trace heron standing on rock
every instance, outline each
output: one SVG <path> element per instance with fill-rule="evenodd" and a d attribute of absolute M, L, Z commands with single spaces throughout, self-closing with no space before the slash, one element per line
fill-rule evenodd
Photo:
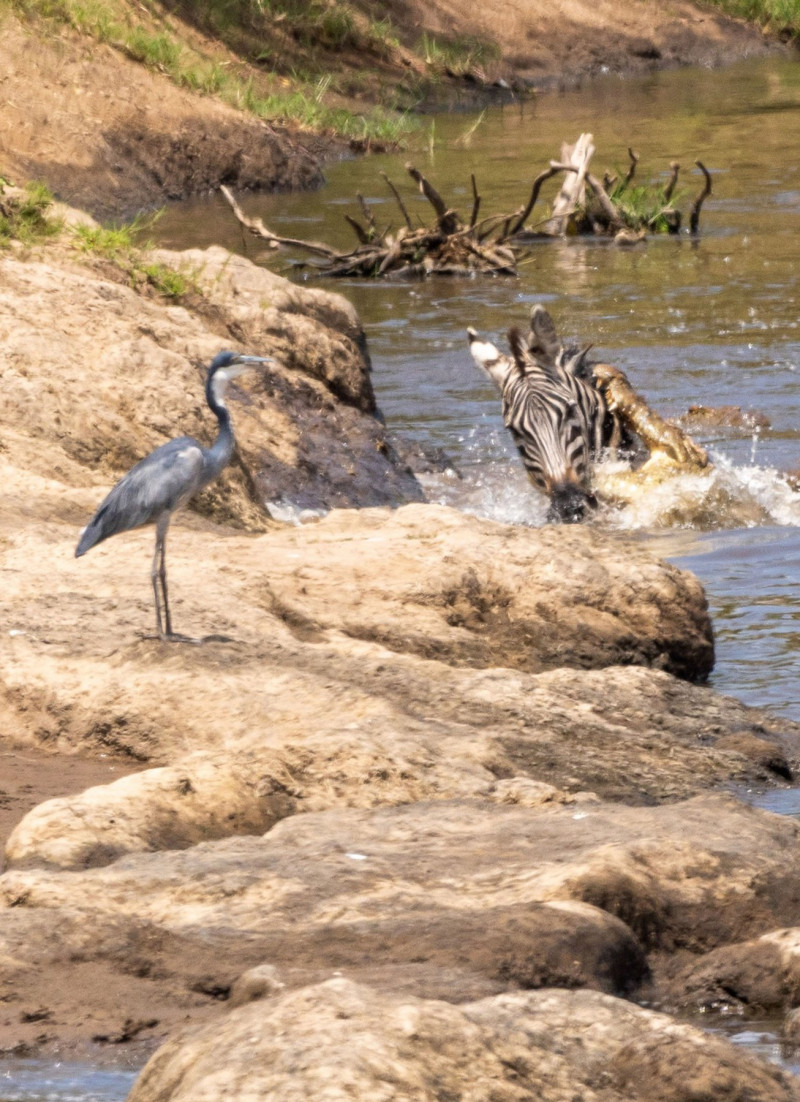
<path fill-rule="evenodd" d="M 219 432 L 213 445 L 207 448 L 194 438 L 183 436 L 163 444 L 135 465 L 111 490 L 81 535 L 75 554 L 77 558 L 110 536 L 151 523 L 156 524 L 156 542 L 151 574 L 154 593 L 158 637 L 163 641 L 199 642 L 173 632 L 168 602 L 165 559 L 165 541 L 172 513 L 218 477 L 231 458 L 234 447 L 234 437 L 230 414 L 224 402 L 225 392 L 230 381 L 241 373 L 258 365 L 276 362 L 270 357 L 258 357 L 223 351 L 215 357 L 208 370 L 205 387 L 206 402 L 219 421 Z"/>

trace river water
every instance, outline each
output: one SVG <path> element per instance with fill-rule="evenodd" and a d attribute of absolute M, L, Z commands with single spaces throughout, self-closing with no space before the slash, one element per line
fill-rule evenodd
<path fill-rule="evenodd" d="M 497 394 L 472 365 L 464 333 L 469 324 L 503 347 L 509 324 L 525 324 L 532 303 L 545 302 L 565 336 L 596 345 L 601 357 L 625 369 L 634 385 L 663 416 L 679 416 L 692 404 L 737 406 L 764 414 L 771 426 L 760 430 L 692 430 L 710 450 L 717 469 L 713 497 L 694 479 L 678 480 L 597 523 L 626 531 L 701 577 L 709 597 L 717 639 L 715 688 L 800 720 L 800 499 L 779 473 L 800 467 L 800 64 L 777 57 L 720 71 L 681 70 L 634 80 L 605 79 L 580 90 L 490 109 L 482 116 L 454 113 L 425 120 L 410 150 L 332 165 L 324 189 L 314 194 L 244 197 L 243 206 L 281 235 L 323 240 L 346 249 L 354 243 L 343 213 L 358 215 L 357 191 L 373 206 L 377 223 L 399 225 L 398 211 L 380 174 L 384 170 L 400 188 L 410 209 L 429 223 L 431 210 L 415 193 L 403 165 L 412 160 L 464 216 L 471 207 L 470 173 L 475 173 L 486 213 L 512 211 L 525 202 L 534 176 L 559 154 L 560 144 L 590 130 L 597 146 L 593 170 L 626 170 L 628 145 L 640 153 L 640 178 L 665 177 L 672 159 L 684 165 L 682 210 L 701 187 L 693 162 L 700 158 L 713 174 L 714 193 L 703 208 L 700 241 L 666 237 L 629 250 L 589 241 L 549 242 L 536 247 L 517 279 L 441 279 L 415 284 L 341 281 L 334 286 L 356 306 L 367 332 L 379 404 L 392 430 L 423 446 L 444 449 L 457 472 L 426 476 L 428 497 L 496 520 L 535 525 L 544 523 L 544 503 L 528 485 L 501 421 Z M 20 1061 L 0 1077 L 0 1099 L 111 1102 L 124 1098 L 132 1077 L 126 1071 L 107 1079 L 95 1069 Z M 223 200 L 214 198 L 170 208 L 155 228 L 158 243 L 177 248 L 220 244 L 283 270 L 290 265 L 244 237 Z M 730 1029 L 732 1038 L 799 1072 L 798 1058 L 781 1052 L 772 1022 Z M 760 522 L 736 527 L 725 502 L 752 502 Z M 796 801 L 772 808 L 798 814 Z"/>

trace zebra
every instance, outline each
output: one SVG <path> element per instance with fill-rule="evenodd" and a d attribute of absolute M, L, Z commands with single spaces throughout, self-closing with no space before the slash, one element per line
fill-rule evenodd
<path fill-rule="evenodd" d="M 598 506 L 590 485 L 591 465 L 604 449 L 622 443 L 622 431 L 617 417 L 609 409 L 603 395 L 594 384 L 587 358 L 591 345 L 581 350 L 563 348 L 551 317 L 539 303 L 532 308 L 530 332 L 526 338 L 516 326 L 507 333 L 512 356 L 505 355 L 471 328 L 467 330 L 472 358 L 501 391 L 503 419 L 520 454 L 530 482 L 549 497 L 548 521 L 576 523 Z"/>

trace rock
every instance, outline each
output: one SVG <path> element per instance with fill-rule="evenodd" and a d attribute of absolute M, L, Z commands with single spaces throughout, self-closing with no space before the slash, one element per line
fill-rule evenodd
<path fill-rule="evenodd" d="M 285 988 L 285 984 L 280 978 L 280 972 L 274 965 L 266 964 L 261 964 L 244 972 L 234 983 L 231 989 L 229 1004 L 231 1008 L 277 994 Z"/>
<path fill-rule="evenodd" d="M 203 311 L 219 314 L 229 328 L 235 325 L 240 339 L 253 347 L 269 345 L 289 376 L 305 375 L 323 382 L 336 398 L 366 413 L 375 413 L 376 405 L 370 377 L 371 367 L 363 329 L 355 308 L 339 293 L 295 283 L 219 246 L 179 251 L 159 249 L 152 251 L 153 259 L 195 278 L 203 294 Z"/>
<path fill-rule="evenodd" d="M 794 927 L 770 931 L 757 938 L 717 948 L 686 966 L 670 979 L 665 995 L 673 1004 L 701 1011 L 735 1012 L 748 1015 L 762 1015 L 788 1011 L 800 1005 L 800 929 Z"/>
<path fill-rule="evenodd" d="M 710 786 L 781 783 L 800 766 L 800 728 L 694 685 L 712 668 L 713 638 L 702 588 L 693 577 L 656 560 L 642 546 L 591 529 L 519 530 L 418 503 L 389 509 L 338 509 L 316 522 L 288 528 L 267 522 L 249 493 L 261 470 L 282 465 L 289 504 L 319 410 L 334 427 L 324 452 L 355 447 L 351 424 L 378 427 L 357 319 L 338 296 L 302 293 L 214 250 L 203 256 L 213 278 L 191 312 L 141 297 L 61 250 L 56 264 L 1 259 L 4 387 L 1 520 L 4 566 L 0 717 L 8 744 L 67 754 L 125 754 L 140 772 L 33 808 L 12 834 L 0 886 L 0 1047 L 79 1053 L 124 1044 L 132 1061 L 189 1021 L 220 1031 L 230 1001 L 255 1015 L 339 974 L 364 986 L 376 1017 L 382 998 L 466 1003 L 501 995 L 524 1001 L 530 989 L 592 988 L 610 995 L 658 997 L 677 946 L 709 952 L 790 924 L 795 916 L 797 825 L 722 797 L 696 796 Z M 169 564 L 173 615 L 181 630 L 225 635 L 200 647 L 165 646 L 152 639 L 151 530 L 119 536 L 76 562 L 76 534 L 115 475 L 177 428 L 205 434 L 201 367 L 227 338 L 258 353 L 280 347 L 286 364 L 232 401 L 245 466 L 171 526 Z M 611 1047 L 602 1057 L 625 1084 L 636 1080 L 641 1059 L 662 1059 L 656 1043 L 646 1054 Z M 386 453 L 386 479 L 364 461 L 364 483 L 401 498 L 404 474 Z M 714 1086 L 730 1067 L 728 1048 L 709 1048 L 698 1083 Z M 336 497 L 337 475 L 323 470 L 314 484 L 318 500 Z M 463 1023 L 464 1006 L 434 1012 Z M 562 1083 L 583 1082 L 567 1060 Z M 568 1024 L 550 1048 L 567 1051 Z"/>
<path fill-rule="evenodd" d="M 25 491 L 9 470 L 0 515 L 8 531 L 6 596 L 15 633 L 3 642 L 6 709 L 18 737 L 84 752 L 114 749 L 156 766 L 181 760 L 170 772 L 157 771 L 34 810 L 17 829 L 7 851 L 10 864 L 45 862 L 80 867 L 132 850 L 184 846 L 229 833 L 260 831 L 296 809 L 489 794 L 499 782 L 545 783 L 571 795 L 582 790 L 635 801 L 673 799 L 699 791 L 704 784 L 784 777 L 799 761 L 800 745 L 794 727 L 656 671 L 606 665 L 645 661 L 696 674 L 708 663 L 712 639 L 701 588 L 691 576 L 659 563 L 643 550 L 586 529 L 518 530 L 431 506 L 337 513 L 314 525 L 219 540 L 175 522 L 171 538 L 170 575 L 177 622 L 211 622 L 238 641 L 169 651 L 135 637 L 136 626 L 153 622 L 147 573 L 152 534 L 120 536 L 77 564 L 71 557 L 75 530 L 43 519 L 66 506 L 63 492 L 41 480 L 31 493 L 42 513 L 21 526 L 15 503 Z M 596 671 L 547 670 L 561 661 L 602 667 Z M 759 740 L 757 760 L 741 752 L 747 737 Z M 58 616 L 46 601 L 28 601 L 29 593 L 53 594 Z M 197 562 L 203 562 L 203 587 L 197 588 Z M 217 617 L 235 607 L 235 621 Z"/>
<path fill-rule="evenodd" d="M 170 581 L 178 624 L 212 624 L 236 641 L 169 650 L 135 635 L 153 622 L 148 572 L 152 533 L 118 537 L 78 563 L 71 557 L 75 530 L 52 519 L 71 504 L 61 489 L 43 480 L 21 482 L 8 467 L 0 527 L 6 534 L 6 621 L 15 633 L 1 638 L 4 678 L 0 702 L 17 739 L 85 753 L 114 750 L 156 767 L 112 785 L 40 805 L 17 827 L 7 849 L 8 863 L 84 867 L 132 851 L 186 846 L 232 833 L 259 832 L 296 810 L 475 796 L 530 805 L 587 791 L 635 802 L 673 800 L 730 781 L 775 783 L 800 762 L 797 728 L 658 671 L 606 664 L 649 660 L 688 672 L 707 661 L 712 641 L 702 591 L 694 579 L 651 558 L 644 550 L 585 529 L 518 530 L 431 506 L 332 514 L 317 524 L 251 536 L 194 531 L 179 515 L 171 532 Z M 27 486 L 38 511 L 21 524 L 17 505 Z M 596 670 L 546 669 L 560 662 L 599 666 Z"/>
<path fill-rule="evenodd" d="M 4 291 L 0 312 L 5 399 L 0 415 L 7 461 L 28 472 L 80 485 L 97 484 L 96 496 L 153 447 L 182 432 L 208 441 L 217 429 L 203 398 L 204 367 L 223 346 L 286 359 L 233 392 L 231 402 L 240 459 L 191 505 L 195 510 L 220 522 L 253 529 L 265 528 L 267 500 L 320 509 L 421 500 L 423 492 L 406 467 L 397 461 L 376 416 L 363 333 L 352 307 L 340 295 L 298 287 L 218 248 L 191 255 L 192 271 L 210 290 L 198 313 L 144 297 L 84 266 L 77 267 L 68 252 L 56 253 L 61 265 L 0 259 Z M 74 399 L 91 389 L 91 403 Z M 164 256 L 180 267 L 181 255 Z M 263 309 L 266 301 L 278 302 L 278 307 Z M 24 427 L 36 425 L 33 437 Z M 122 280 L 120 271 L 106 271 Z"/>
<path fill-rule="evenodd" d="M 135 1083 L 128 1102 L 210 1102 L 221 1097 L 294 1100 L 347 1098 L 369 1100 L 454 1098 L 506 1102 L 535 1098 L 547 1102 L 583 1100 L 669 1102 L 702 1097 L 744 1102 L 788 1102 L 800 1096 L 793 1078 L 690 1026 L 677 1024 L 665 1016 L 592 992 L 551 991 L 498 996 L 460 1006 L 376 992 L 340 978 L 268 1001 L 251 1004 L 227 1015 L 224 1021 L 172 1040 L 155 1055 Z"/>
<path fill-rule="evenodd" d="M 66 873 L 56 869 L 10 870 L 0 877 L 0 992 L 24 986 L 28 1002 L 52 1006 L 52 988 L 81 965 L 102 978 L 103 998 L 126 1008 L 126 1020 L 159 1018 L 162 1036 L 190 1012 L 199 1021 L 213 1019 L 230 993 L 239 1001 L 272 991 L 275 979 L 290 990 L 340 974 L 381 990 L 458 1002 L 520 989 L 589 987 L 615 995 L 644 996 L 654 971 L 653 997 L 670 998 L 664 960 L 679 945 L 717 951 L 791 920 L 800 886 L 799 825 L 719 795 L 656 808 L 632 808 L 596 802 L 521 807 L 482 800 L 434 800 L 371 810 L 345 809 L 288 816 L 262 837 L 240 837 L 199 844 L 183 851 L 132 854 L 104 867 Z M 25 1036 L 10 1002 L 0 1013 L 0 1034 L 17 1043 Z M 243 979 L 242 974 L 261 966 L 278 967 L 279 977 L 268 970 Z M 98 1032 L 78 1016 L 70 1030 Z M 53 1030 L 64 1028 L 54 1015 Z"/>
<path fill-rule="evenodd" d="M 783 1037 L 793 1048 L 800 1043 L 800 1006 L 789 1012 L 784 1019 L 782 1033 Z"/>
<path fill-rule="evenodd" d="M 76 797 L 51 799 L 40 804 L 18 824 L 6 842 L 6 866 L 23 866 L 32 862 L 65 867 L 90 867 L 107 864 L 133 849 L 182 849 L 207 839 L 238 833 L 260 833 L 297 807 L 286 787 L 258 773 L 246 759 L 222 762 L 196 756 L 183 767 L 164 767 L 126 776 L 107 785 L 90 788 Z"/>
<path fill-rule="evenodd" d="M 465 517 L 452 510 L 429 506 L 386 514 L 342 513 L 329 518 L 311 534 L 306 530 L 285 535 L 285 566 L 273 554 L 270 579 L 274 611 L 321 630 L 336 625 L 352 637 L 373 641 L 394 651 L 415 653 L 452 664 L 480 667 L 501 665 L 531 671 L 561 667 L 589 668 L 633 664 L 650 665 L 692 680 L 704 680 L 713 665 L 713 638 L 704 593 L 693 577 L 664 563 L 658 564 L 638 545 L 588 529 L 553 527 L 533 531 Z M 334 548 L 359 537 L 367 523 L 373 535 L 361 541 L 356 572 L 348 555 L 338 568 Z M 302 591 L 297 593 L 295 560 L 302 547 Z M 383 579 L 381 565 L 391 558 L 392 578 Z M 350 585 L 359 588 L 356 603 Z"/>

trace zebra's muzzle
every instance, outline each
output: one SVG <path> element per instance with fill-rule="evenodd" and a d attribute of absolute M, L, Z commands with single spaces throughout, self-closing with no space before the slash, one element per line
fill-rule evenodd
<path fill-rule="evenodd" d="M 547 523 L 578 523 L 585 519 L 587 514 L 597 508 L 597 502 L 593 493 L 574 483 L 568 482 L 551 488 L 549 493 L 550 501 L 547 517 Z"/>

